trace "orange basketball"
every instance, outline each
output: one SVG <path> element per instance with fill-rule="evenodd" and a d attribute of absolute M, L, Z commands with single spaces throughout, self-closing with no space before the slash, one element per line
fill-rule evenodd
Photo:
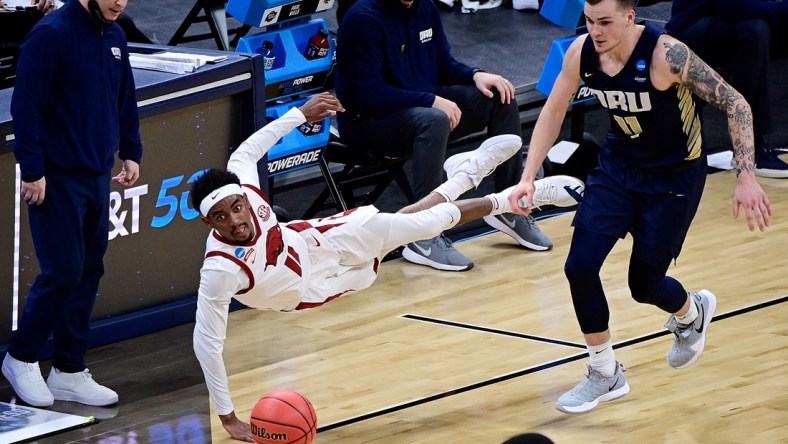
<path fill-rule="evenodd" d="M 266 444 L 311 444 L 317 432 L 317 420 L 316 413 L 311 403 L 302 395 L 294 391 L 286 389 L 278 389 L 265 394 L 255 405 L 252 411 L 250 423 L 252 435 L 257 443 Z"/>

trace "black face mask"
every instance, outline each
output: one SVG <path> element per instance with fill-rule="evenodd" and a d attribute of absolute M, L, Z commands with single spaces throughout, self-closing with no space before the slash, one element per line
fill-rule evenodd
<path fill-rule="evenodd" d="M 88 8 L 92 17 L 97 20 L 101 23 L 106 25 L 112 23 L 112 21 L 108 20 L 104 17 L 98 4 L 97 0 L 89 0 L 88 4 Z"/>

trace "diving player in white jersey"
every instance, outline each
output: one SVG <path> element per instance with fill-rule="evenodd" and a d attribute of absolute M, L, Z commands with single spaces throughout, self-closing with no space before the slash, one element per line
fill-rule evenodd
<path fill-rule="evenodd" d="M 472 220 L 511 211 L 507 190 L 480 198 L 453 202 L 464 192 L 478 185 L 495 167 L 521 149 L 521 138 L 515 135 L 501 135 L 488 139 L 476 150 L 451 156 L 444 165 L 449 179 L 427 197 L 395 214 L 381 213 L 373 206 L 365 206 L 326 218 L 280 224 L 259 185 L 257 163 L 279 139 L 306 121 L 316 121 L 343 111 L 339 100 L 327 93 L 315 95 L 301 107 L 292 109 L 251 136 L 236 149 L 229 159 L 227 170 L 210 169 L 194 182 L 191 193 L 192 205 L 200 210 L 203 221 L 213 229 L 207 239 L 205 260 L 202 267 L 193 340 L 195 352 L 203 370 L 211 399 L 224 427 L 233 439 L 252 442 L 250 427 L 235 415 L 222 354 L 230 303 L 233 297 L 250 307 L 269 310 L 290 311 L 318 306 L 345 293 L 370 287 L 376 277 L 381 258 L 389 251 L 403 244 L 432 237 L 447 229 Z M 536 205 L 570 206 L 577 204 L 585 185 L 577 179 L 566 176 L 554 176 L 536 182 Z"/>

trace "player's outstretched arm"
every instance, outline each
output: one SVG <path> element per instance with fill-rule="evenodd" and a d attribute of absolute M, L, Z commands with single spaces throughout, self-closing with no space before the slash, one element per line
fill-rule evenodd
<path fill-rule="evenodd" d="M 580 55 L 585 36 L 576 38 L 568 49 L 562 65 L 562 69 L 558 76 L 546 102 L 539 115 L 530 140 L 526 161 L 521 180 L 509 196 L 509 201 L 513 212 L 521 214 L 529 214 L 534 205 L 533 199 L 535 191 L 534 179 L 548 152 L 558 137 L 568 109 L 581 83 L 580 72 Z M 519 202 L 523 197 L 527 203 L 527 208 L 520 207 Z"/>
<path fill-rule="evenodd" d="M 731 86 L 715 71 L 683 43 L 670 36 L 663 35 L 655 54 L 656 64 L 659 74 L 674 78 L 676 82 L 688 88 L 696 95 L 708 103 L 724 111 L 727 115 L 729 134 L 732 142 L 737 180 L 733 198 L 733 215 L 737 219 L 740 207 L 744 207 L 749 228 L 752 232 L 757 224 L 762 232 L 769 223 L 771 212 L 771 204 L 755 178 L 754 169 L 754 145 L 753 118 L 751 108 L 742 95 Z"/>
<path fill-rule="evenodd" d="M 246 139 L 232 154 L 228 162 L 227 169 L 237 175 L 243 184 L 249 184 L 259 187 L 259 179 L 257 171 L 257 163 L 281 138 L 306 121 L 313 121 L 332 116 L 338 111 L 344 111 L 336 98 L 327 93 L 322 93 L 314 96 L 299 108 L 293 108 L 277 119 L 269 123 Z"/>
<path fill-rule="evenodd" d="M 197 302 L 197 310 L 193 335 L 193 348 L 204 375 L 210 398 L 223 426 L 233 439 L 252 442 L 250 426 L 236 417 L 230 393 L 227 374 L 223 359 L 223 348 L 229 315 L 229 305 L 233 295 L 245 287 L 244 283 L 240 282 L 236 276 L 231 273 L 206 268 L 202 270 Z"/>

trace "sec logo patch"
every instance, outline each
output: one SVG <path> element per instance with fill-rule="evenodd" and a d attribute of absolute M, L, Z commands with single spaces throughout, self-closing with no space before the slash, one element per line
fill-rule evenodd
<path fill-rule="evenodd" d="M 268 221 L 270 217 L 271 213 L 271 208 L 265 205 L 262 205 L 258 207 L 257 211 L 257 215 L 264 221 Z"/>

